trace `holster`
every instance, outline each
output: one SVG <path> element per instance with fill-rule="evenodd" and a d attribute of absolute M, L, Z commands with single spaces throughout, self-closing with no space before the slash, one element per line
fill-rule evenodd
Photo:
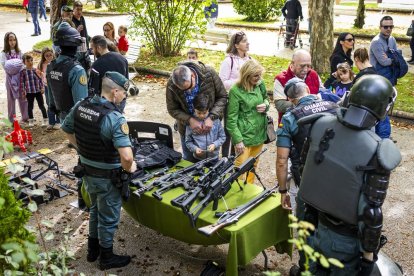
<path fill-rule="evenodd" d="M 131 179 L 131 173 L 129 173 L 122 169 L 118 169 L 113 175 L 112 179 L 111 179 L 113 184 L 119 189 L 120 189 L 122 198 L 125 201 L 127 201 L 130 195 L 130 191 L 129 186 Z"/>

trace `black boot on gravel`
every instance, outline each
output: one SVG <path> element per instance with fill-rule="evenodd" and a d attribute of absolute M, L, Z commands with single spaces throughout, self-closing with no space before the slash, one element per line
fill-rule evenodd
<path fill-rule="evenodd" d="M 94 238 L 88 237 L 88 246 L 87 261 L 90 262 L 94 262 L 98 259 L 100 252 L 99 240 L 98 238 Z"/>
<path fill-rule="evenodd" d="M 123 256 L 114 254 L 113 251 L 113 247 L 107 248 L 100 247 L 100 253 L 99 268 L 102 270 L 106 270 L 112 268 L 118 268 L 126 266 L 130 263 L 131 259 L 131 257 L 127 255 L 128 256 Z"/>

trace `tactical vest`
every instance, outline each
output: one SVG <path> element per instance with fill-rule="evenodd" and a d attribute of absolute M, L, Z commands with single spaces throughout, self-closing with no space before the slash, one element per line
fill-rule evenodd
<path fill-rule="evenodd" d="M 303 165 L 300 161 L 300 156 L 302 152 L 304 143 L 308 133 L 310 125 L 299 125 L 297 134 L 292 137 L 293 146 L 290 151 L 289 156 L 291 160 L 291 172 L 296 185 L 299 186 L 300 184 L 300 166 Z M 297 122 L 301 118 L 310 115 L 318 113 L 326 112 L 334 114 L 339 106 L 333 102 L 327 101 L 323 101 L 316 99 L 309 104 L 301 105 L 301 104 L 297 106 L 290 111 L 294 116 Z"/>
<path fill-rule="evenodd" d="M 74 105 L 71 88 L 68 84 L 69 82 L 69 73 L 73 67 L 79 64 L 78 62 L 70 58 L 63 61 L 64 62 L 57 63 L 56 60 L 52 61 L 50 65 L 47 68 L 47 72 L 48 82 L 50 85 L 52 91 L 51 92 L 53 95 L 56 108 L 59 111 L 63 111 L 68 112 Z"/>
<path fill-rule="evenodd" d="M 109 102 L 102 104 L 91 102 L 91 98 L 87 98 L 81 102 L 74 111 L 74 130 L 79 152 L 80 155 L 90 160 L 105 163 L 120 163 L 120 157 L 118 152 L 111 141 L 104 141 L 101 137 L 101 127 L 102 119 L 111 112 L 118 112 L 115 105 Z"/>
<path fill-rule="evenodd" d="M 362 187 L 364 183 L 365 170 L 357 170 L 357 168 L 367 166 L 375 156 L 378 145 L 381 140 L 372 130 L 356 130 L 346 127 L 339 122 L 336 116 L 327 115 L 321 117 L 313 124 L 310 137 L 310 145 L 303 172 L 299 195 L 305 202 L 320 211 L 328 214 L 349 224 L 356 225 L 358 221 L 358 204 Z"/>

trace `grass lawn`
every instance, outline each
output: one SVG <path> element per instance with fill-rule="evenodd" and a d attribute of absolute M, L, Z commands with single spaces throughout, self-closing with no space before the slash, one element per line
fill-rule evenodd
<path fill-rule="evenodd" d="M 3 4 L 11 4 L 22 5 L 22 1 L 20 0 L 0 0 L 0 3 Z"/>
<path fill-rule="evenodd" d="M 355 7 L 357 8 L 358 6 L 358 2 L 343 2 L 338 6 L 350 6 Z M 365 6 L 365 8 L 378 8 L 378 4 L 376 3 L 366 3 Z"/>
<path fill-rule="evenodd" d="M 161 58 L 152 54 L 148 49 L 142 47 L 140 57 L 136 64 L 138 66 L 161 70 L 170 71 L 177 66 L 177 63 L 186 59 L 186 53 L 188 49 L 183 49 L 180 56 Z M 414 91 L 413 87 L 414 83 L 414 74 L 409 73 L 398 81 L 398 85 L 396 87 L 398 91 L 398 97 L 395 106 L 395 110 L 399 110 L 414 113 Z M 278 73 L 287 68 L 289 63 L 288 59 L 273 57 L 256 55 L 252 55 L 253 58 L 260 62 L 265 69 L 265 72 L 263 78 L 267 88 L 267 90 L 272 90 L 274 77 Z M 199 56 L 199 60 L 208 65 L 212 66 L 218 73 L 221 63 L 225 57 L 225 53 L 221 51 L 215 51 L 203 49 L 197 49 Z M 34 47 L 34 49 L 39 50 L 46 46 L 51 47 L 51 41 L 48 40 L 37 43 Z M 321 74 L 322 81 L 324 81 L 329 74 Z"/>

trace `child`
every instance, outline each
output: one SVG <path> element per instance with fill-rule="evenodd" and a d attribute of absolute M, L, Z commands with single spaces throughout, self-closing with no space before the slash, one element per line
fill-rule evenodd
<path fill-rule="evenodd" d="M 354 77 L 354 74 L 349 64 L 345 62 L 343 63 L 338 64 L 337 69 L 337 80 L 333 85 L 334 90 L 336 95 L 342 98 L 342 97 L 345 93 L 351 89 Z"/>
<path fill-rule="evenodd" d="M 22 59 L 26 67 L 20 72 L 20 90 L 23 96 L 25 96 L 28 102 L 29 127 L 34 126 L 34 119 L 33 114 L 34 100 L 36 99 L 40 110 L 41 110 L 43 118 L 42 126 L 46 126 L 47 122 L 47 115 L 43 100 L 44 86 L 41 77 L 38 76 L 34 67 L 33 69 L 33 57 L 29 54 L 24 54 Z"/>
<path fill-rule="evenodd" d="M 20 90 L 20 71 L 23 67 L 22 61 L 21 59 L 22 55 L 18 45 L 17 36 L 12 32 L 7 32 L 4 37 L 4 48 L 0 55 L 0 62 L 2 66 L 5 70 L 6 76 L 7 104 L 8 108 L 8 118 L 12 123 L 16 114 L 15 105 L 16 99 L 19 105 L 21 116 L 22 123 L 28 122 L 28 118 L 27 103 L 26 99 L 21 95 Z"/>
<path fill-rule="evenodd" d="M 201 160 L 212 157 L 219 158 L 219 149 L 226 139 L 226 135 L 219 119 L 213 120 L 213 125 L 209 133 L 205 134 L 198 134 L 193 131 L 190 126 L 186 126 L 185 143 L 188 149 L 193 153 L 193 157 L 197 160 Z M 207 95 L 200 93 L 195 98 L 193 103 L 194 109 L 194 114 L 195 118 L 204 124 L 204 121 L 208 118 L 209 114 L 209 99 Z"/>
<path fill-rule="evenodd" d="M 119 37 L 118 46 L 119 52 L 123 55 L 125 55 L 127 52 L 129 47 L 129 43 L 126 37 L 127 31 L 127 27 L 123 25 L 121 25 L 120 27 L 119 25 L 118 32 Z"/>
<path fill-rule="evenodd" d="M 194 61 L 198 61 L 198 53 L 195 49 L 191 48 L 187 53 L 187 60 Z"/>
<path fill-rule="evenodd" d="M 46 71 L 47 67 L 55 57 L 52 49 L 48 47 L 45 47 L 42 49 L 41 60 L 38 65 L 38 69 L 43 82 L 47 105 L 49 106 L 49 93 L 47 86 Z M 58 114 L 57 114 L 53 112 L 48 108 L 47 112 L 48 118 L 48 123 L 47 130 L 58 129 L 60 128 L 60 122 Z"/>

